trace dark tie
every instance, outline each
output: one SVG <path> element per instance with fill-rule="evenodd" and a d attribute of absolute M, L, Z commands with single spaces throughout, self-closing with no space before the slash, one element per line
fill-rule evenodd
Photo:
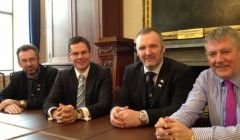
<path fill-rule="evenodd" d="M 149 98 L 151 99 L 152 98 L 153 90 L 154 83 L 153 78 L 155 74 L 154 72 L 150 72 L 150 71 L 146 73 L 146 86 L 148 97 Z"/>
<path fill-rule="evenodd" d="M 29 77 L 28 82 L 28 99 L 32 99 L 36 96 L 37 96 L 35 84 L 37 82 L 33 79 L 30 79 Z"/>
<path fill-rule="evenodd" d="M 233 84 L 229 81 L 224 81 L 224 83 L 227 88 L 226 104 L 226 113 L 225 126 L 235 126 L 237 124 L 236 111 L 236 97 L 234 93 L 233 86 Z"/>
<path fill-rule="evenodd" d="M 77 100 L 77 109 L 78 109 L 85 106 L 85 77 L 83 75 L 79 75 L 79 79 L 78 77 L 79 81 L 78 89 Z"/>

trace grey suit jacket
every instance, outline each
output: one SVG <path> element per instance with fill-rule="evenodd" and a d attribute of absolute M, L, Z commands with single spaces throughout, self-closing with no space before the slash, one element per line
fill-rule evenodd
<path fill-rule="evenodd" d="M 163 64 L 159 74 L 157 80 L 156 84 L 154 86 L 153 97 L 153 101 L 150 106 L 146 104 L 148 100 L 146 91 L 145 80 L 144 67 L 141 61 L 130 65 L 126 67 L 123 79 L 121 89 L 120 87 L 120 92 L 117 96 L 114 105 L 117 106 L 129 106 L 130 109 L 138 110 L 146 110 L 148 114 L 149 118 L 149 124 L 154 125 L 160 117 L 169 116 L 180 108 L 180 107 L 185 101 L 187 97 L 189 92 L 192 88 L 192 86 L 195 80 L 193 71 L 190 67 L 178 62 L 168 58 L 164 58 Z"/>
<path fill-rule="evenodd" d="M 109 113 L 110 109 L 112 105 L 112 78 L 111 73 L 109 68 L 104 68 L 94 63 L 90 63 L 90 68 L 87 79 L 86 84 L 85 98 L 86 106 L 88 109 L 91 115 L 92 119 L 103 115 Z M 44 104 L 43 109 L 45 114 L 46 112 L 46 115 L 48 110 L 52 107 L 56 107 L 61 103 L 65 104 L 66 105 L 70 104 L 76 108 L 77 94 L 78 86 L 78 82 L 74 69 L 73 65 L 71 68 L 60 71 L 59 72 L 57 76 L 51 92 L 50 93 Z"/>

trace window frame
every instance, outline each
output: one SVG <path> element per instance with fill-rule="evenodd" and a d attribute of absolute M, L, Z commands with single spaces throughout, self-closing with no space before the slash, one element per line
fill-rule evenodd
<path fill-rule="evenodd" d="M 4 11 L 3 12 L 0 8 L 0 14 L 8 15 L 11 16 L 11 28 L 12 26 L 11 30 L 12 32 L 11 42 L 12 46 L 11 44 L 12 59 L 12 63 L 11 61 L 12 64 L 10 69 L 1 69 L 0 67 L 0 72 L 6 73 L 4 72 L 14 71 L 14 19 L 13 15 L 14 17 L 13 10 L 13 0 L 8 0 L 11 1 L 11 10 L 10 12 Z"/>

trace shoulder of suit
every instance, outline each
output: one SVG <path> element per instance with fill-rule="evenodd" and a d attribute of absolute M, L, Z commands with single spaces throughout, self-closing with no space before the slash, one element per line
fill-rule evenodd
<path fill-rule="evenodd" d="M 137 62 L 127 65 L 126 68 L 140 68 L 144 65 L 143 64 L 141 61 L 137 61 Z"/>
<path fill-rule="evenodd" d="M 75 73 L 75 71 L 74 66 L 71 67 L 59 70 L 59 73 Z"/>
<path fill-rule="evenodd" d="M 137 71 L 141 71 L 142 67 L 143 69 L 143 63 L 141 61 L 137 61 L 139 62 L 136 62 L 132 64 L 127 65 L 125 68 L 125 73 L 136 73 Z"/>
<path fill-rule="evenodd" d="M 48 73 L 57 73 L 58 71 L 58 69 L 51 66 L 44 65 L 40 65 L 40 69 L 46 71 Z"/>
<path fill-rule="evenodd" d="M 26 75 L 24 71 L 22 70 L 23 71 L 19 71 L 13 72 L 11 74 L 11 78 L 16 78 L 21 77 Z"/>
<path fill-rule="evenodd" d="M 110 68 L 108 67 L 102 66 L 94 62 L 91 62 L 90 65 L 90 69 L 101 70 L 110 70 Z"/>
<path fill-rule="evenodd" d="M 164 57 L 164 63 L 169 63 L 175 68 L 182 68 L 185 69 L 183 68 L 187 69 L 191 68 L 191 67 L 183 63 L 170 58 Z"/>

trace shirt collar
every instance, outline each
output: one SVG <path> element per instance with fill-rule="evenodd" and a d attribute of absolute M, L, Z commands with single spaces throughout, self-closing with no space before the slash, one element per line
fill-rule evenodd
<path fill-rule="evenodd" d="M 238 74 L 233 77 L 234 78 L 229 79 L 229 81 L 233 83 L 237 88 L 240 88 L 240 73 L 238 73 Z M 224 80 L 222 78 L 218 78 L 220 79 L 220 83 L 221 83 L 223 87 L 224 85 Z"/>
<path fill-rule="evenodd" d="M 82 73 L 81 73 L 74 67 L 77 78 L 78 78 L 80 74 L 84 76 L 86 79 L 87 77 L 89 72 L 90 66 L 90 64 L 87 69 Z"/>
<path fill-rule="evenodd" d="M 163 62 L 163 58 L 162 60 L 158 66 L 152 70 L 151 71 L 152 72 L 153 72 L 158 75 L 162 66 Z M 144 73 L 146 73 L 150 71 L 150 70 L 146 67 L 145 66 L 144 64 Z"/>

